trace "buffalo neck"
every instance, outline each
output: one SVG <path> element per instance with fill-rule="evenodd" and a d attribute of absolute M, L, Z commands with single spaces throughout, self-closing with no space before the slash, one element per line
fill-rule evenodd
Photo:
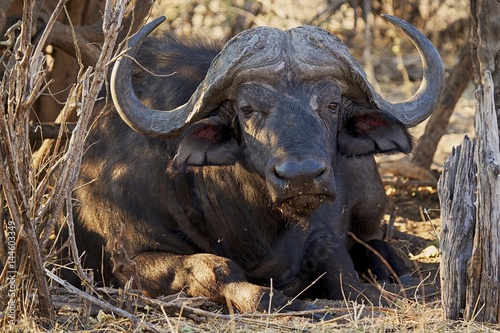
<path fill-rule="evenodd" d="M 191 215 L 190 221 L 192 225 L 211 247 L 207 250 L 215 254 L 231 258 L 247 269 L 253 268 L 265 262 L 270 253 L 274 251 L 285 235 L 290 235 L 286 231 L 297 227 L 294 221 L 290 221 L 274 208 L 267 194 L 265 180 L 254 174 L 247 172 L 242 166 L 238 164 L 230 166 L 193 167 L 189 169 L 185 179 L 189 184 L 191 195 L 190 200 L 197 213 Z"/>

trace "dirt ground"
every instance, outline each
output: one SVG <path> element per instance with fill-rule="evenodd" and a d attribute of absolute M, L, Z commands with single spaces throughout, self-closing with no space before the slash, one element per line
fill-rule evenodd
<path fill-rule="evenodd" d="M 387 173 L 381 168 L 381 174 L 386 186 L 386 193 L 389 199 L 388 213 L 385 217 L 386 239 L 391 242 L 405 260 L 412 273 L 412 277 L 417 281 L 422 283 L 417 298 L 423 298 L 427 301 L 432 301 L 440 299 L 439 256 L 440 214 L 439 200 L 436 186 L 424 184 Z M 441 173 L 443 165 L 450 154 L 453 148 L 461 144 L 465 135 L 474 138 L 474 114 L 475 110 L 474 87 L 472 81 L 460 99 L 451 118 L 446 133 L 439 143 L 431 169 L 434 176 L 438 179 Z M 425 127 L 425 123 L 413 129 L 412 133 L 417 140 L 422 134 Z M 402 158 L 400 156 L 379 159 L 380 165 Z"/>

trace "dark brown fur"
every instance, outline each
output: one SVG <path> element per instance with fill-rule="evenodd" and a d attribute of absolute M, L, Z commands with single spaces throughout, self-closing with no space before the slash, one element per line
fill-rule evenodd
<path fill-rule="evenodd" d="M 155 139 L 136 133 L 124 123 L 111 105 L 105 108 L 88 137 L 78 187 L 75 193 L 78 244 L 81 252 L 85 251 L 85 265 L 94 269 L 106 284 L 124 285 L 133 274 L 122 268 L 113 267 L 111 257 L 118 255 L 114 249 L 118 235 L 121 248 L 134 263 L 143 291 L 150 296 L 184 291 L 193 296 L 205 296 L 221 303 L 231 302 L 240 311 L 267 310 L 269 305 L 269 289 L 271 282 L 276 290 L 272 299 L 272 309 L 304 310 L 310 308 L 309 304 L 299 300 L 288 302 L 322 274 L 322 278 L 301 297 L 324 297 L 334 299 L 356 296 L 363 291 L 352 261 L 365 259 L 350 257 L 347 231 L 351 230 L 363 239 L 369 239 L 378 229 L 385 202 L 384 190 L 372 154 L 388 151 L 380 148 L 387 132 L 397 151 L 407 151 L 410 140 L 405 128 L 391 116 L 375 117 L 383 125 L 374 129 L 368 123 L 370 116 L 364 117 L 362 122 L 340 130 L 338 146 L 336 146 L 337 128 L 351 121 L 350 114 L 379 115 L 378 110 L 355 106 L 350 103 L 337 111 L 346 115 L 339 125 L 328 118 L 328 110 L 318 118 L 314 113 L 296 121 L 284 114 L 274 121 L 268 117 L 276 137 L 274 147 L 260 146 L 257 141 L 245 140 L 236 119 L 230 126 L 217 129 L 219 118 L 213 118 L 207 128 L 204 123 L 190 125 L 202 127 L 185 131 L 184 135 L 175 139 Z M 136 68 L 134 74 L 135 91 L 143 102 L 153 108 L 168 109 L 186 102 L 203 78 L 218 48 L 212 44 L 196 42 L 182 43 L 175 37 L 167 35 L 159 39 L 148 38 L 137 57 L 137 61 L 154 73 L 168 76 L 154 76 Z M 315 156 L 309 140 L 316 140 L 322 157 L 328 161 L 325 184 L 332 184 L 331 196 L 300 196 L 288 199 L 290 213 L 272 199 L 268 189 L 270 180 L 266 180 L 266 157 L 279 158 L 308 155 Z M 295 86 L 289 93 L 304 104 L 286 98 L 275 104 L 300 117 L 309 90 Z M 227 144 L 231 156 L 221 164 L 206 159 L 213 155 L 215 160 L 228 152 L 218 144 Z M 352 142 L 357 140 L 370 147 L 362 151 L 368 156 L 351 158 L 344 156 L 358 154 L 360 150 Z M 179 167 L 171 167 L 181 143 L 188 154 L 180 159 Z M 257 100 L 275 103 L 275 95 L 262 93 Z M 207 157 L 196 158 L 190 163 L 189 155 L 202 148 Z M 283 172 L 293 173 L 296 165 L 288 164 Z M 316 159 L 305 160 L 314 166 Z M 276 153 L 267 153 L 268 149 L 275 149 Z M 278 176 L 273 182 L 283 182 Z"/>

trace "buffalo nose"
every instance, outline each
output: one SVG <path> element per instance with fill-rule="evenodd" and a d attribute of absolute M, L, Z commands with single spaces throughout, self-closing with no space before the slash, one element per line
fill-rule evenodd
<path fill-rule="evenodd" d="M 280 164 L 275 167 L 276 176 L 291 183 L 308 183 L 312 181 L 316 180 L 325 173 L 326 167 L 326 163 L 313 159 L 307 159 L 302 161 L 297 161 L 289 160 L 284 162 Z"/>

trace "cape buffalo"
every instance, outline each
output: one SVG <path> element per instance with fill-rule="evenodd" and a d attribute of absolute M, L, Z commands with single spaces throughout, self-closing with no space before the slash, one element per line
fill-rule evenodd
<path fill-rule="evenodd" d="M 114 65 L 110 85 L 112 101 L 97 117 L 88 138 L 75 197 L 75 226 L 79 249 L 85 253 L 84 263 L 108 284 L 123 285 L 132 277 L 145 294 L 152 296 L 183 291 L 192 296 L 204 296 L 221 303 L 229 302 L 240 311 L 301 310 L 311 308 L 306 301 L 291 299 L 300 293 L 300 297 L 354 298 L 364 291 L 355 267 L 371 268 L 382 280 L 390 277 L 386 268 L 357 251 L 350 253 L 354 243 L 348 235 L 349 231 L 381 250 L 399 275 L 407 272 L 387 243 L 372 238 L 379 228 L 386 196 L 372 155 L 388 153 L 410 153 L 413 144 L 407 130 L 427 118 L 435 106 L 443 88 L 443 66 L 437 51 L 425 36 L 406 22 L 391 16 L 384 17 L 404 31 L 420 52 L 424 68 L 423 81 L 419 90 L 407 102 L 391 103 L 382 98 L 369 83 L 361 67 L 338 38 L 318 27 L 303 26 L 284 31 L 268 27 L 259 27 L 243 31 L 223 45 L 199 39 L 177 37 L 170 33 L 147 37 L 164 19 L 154 20 L 128 41 L 128 51 Z"/>

